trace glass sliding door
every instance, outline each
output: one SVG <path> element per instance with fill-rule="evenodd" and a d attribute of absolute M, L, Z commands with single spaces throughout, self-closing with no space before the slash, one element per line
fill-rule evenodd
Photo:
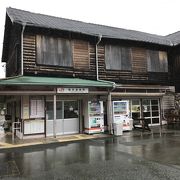
<path fill-rule="evenodd" d="M 148 120 L 148 123 L 151 124 L 152 124 L 151 117 L 152 116 L 151 109 L 151 100 L 149 99 L 143 99 L 142 101 L 142 105 L 143 117 Z"/>
<path fill-rule="evenodd" d="M 142 103 L 143 115 L 145 118 L 149 120 L 149 124 L 154 125 L 159 125 L 160 123 L 160 113 L 159 100 L 157 99 L 142 99 Z"/>
<path fill-rule="evenodd" d="M 159 100 L 151 100 L 152 114 L 152 124 L 160 124 L 160 111 L 159 104 Z"/>
<path fill-rule="evenodd" d="M 63 129 L 63 125 L 64 121 L 63 123 L 64 111 L 64 107 L 63 106 L 64 102 L 62 101 L 57 101 L 56 104 L 56 135 L 60 135 L 64 134 L 63 131 L 64 131 Z"/>
<path fill-rule="evenodd" d="M 53 136 L 53 128 L 54 116 L 54 112 L 53 108 L 54 104 L 53 101 L 46 101 L 46 136 Z"/>
<path fill-rule="evenodd" d="M 79 133 L 79 114 L 78 101 L 64 101 L 64 119 L 63 132 L 64 134 L 68 134 Z"/>
<path fill-rule="evenodd" d="M 134 119 L 136 119 L 142 117 L 147 118 L 150 125 L 159 125 L 160 123 L 160 108 L 159 99 L 131 99 L 130 103 L 131 117 Z"/>
<path fill-rule="evenodd" d="M 141 117 L 141 106 L 140 99 L 132 99 L 131 102 L 131 115 L 133 119 L 136 119 Z"/>
<path fill-rule="evenodd" d="M 71 134 L 75 133 L 79 133 L 79 114 L 78 101 L 57 101 L 56 104 L 56 135 Z M 54 102 L 52 101 L 47 101 L 46 104 L 46 135 L 48 136 L 52 136 L 53 134 L 54 113 L 54 109 L 53 108 Z"/>

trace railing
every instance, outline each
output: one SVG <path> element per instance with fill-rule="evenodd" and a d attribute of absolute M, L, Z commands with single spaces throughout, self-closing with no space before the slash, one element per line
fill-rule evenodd
<path fill-rule="evenodd" d="M 15 137 L 14 138 L 16 130 L 19 130 L 21 133 L 21 122 L 13 122 L 12 125 L 12 140 L 14 143 L 14 139 Z"/>

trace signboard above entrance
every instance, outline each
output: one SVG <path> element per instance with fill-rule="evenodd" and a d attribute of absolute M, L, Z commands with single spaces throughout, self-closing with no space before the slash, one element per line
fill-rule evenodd
<path fill-rule="evenodd" d="M 57 93 L 71 93 L 73 94 L 76 93 L 74 94 L 79 93 L 88 93 L 88 88 L 57 88 Z"/>

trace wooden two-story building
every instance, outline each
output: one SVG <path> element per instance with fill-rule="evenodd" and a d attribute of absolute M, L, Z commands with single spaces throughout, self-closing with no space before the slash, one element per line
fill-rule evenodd
<path fill-rule="evenodd" d="M 46 136 L 86 132 L 88 133 L 101 132 L 105 130 L 111 130 L 113 121 L 114 114 L 123 112 L 123 106 L 115 107 L 114 101 L 119 102 L 119 101 L 128 103 L 128 116 L 133 118 L 144 117 L 153 125 L 160 125 L 165 119 L 164 115 L 165 111 L 173 106 L 172 98 L 166 93 L 175 91 L 174 78 L 177 85 L 177 89 L 179 89 L 179 78 L 176 78 L 178 73 L 173 71 L 174 62 L 172 53 L 174 48 L 174 44 L 170 37 L 166 37 L 135 31 L 87 23 L 39 14 L 29 12 L 12 8 L 7 8 L 5 25 L 2 61 L 6 63 L 6 72 L 7 78 L 0 81 L 0 95 L 5 97 L 6 107 L 6 113 L 10 118 L 12 122 L 17 122 L 19 129 L 15 134 L 20 137 L 25 137 L 33 135 Z"/>

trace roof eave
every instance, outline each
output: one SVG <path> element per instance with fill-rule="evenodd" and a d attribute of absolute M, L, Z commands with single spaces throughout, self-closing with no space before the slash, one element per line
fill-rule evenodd
<path fill-rule="evenodd" d="M 37 24 L 21 21 L 14 20 L 13 22 L 21 25 L 26 24 L 26 27 L 30 27 L 41 28 L 49 29 L 59 31 L 64 31 L 72 33 L 76 33 L 85 35 L 93 37 L 97 37 L 101 36 L 102 38 L 109 39 L 113 39 L 126 41 L 127 39 L 127 41 L 140 42 L 151 44 L 153 44 L 165 46 L 172 46 L 172 42 L 168 40 L 166 40 L 170 42 L 168 43 L 160 43 L 151 41 L 150 43 L 150 41 L 146 41 L 130 38 L 116 38 L 118 37 L 104 35 L 100 33 L 96 34 L 97 33 L 88 33 L 80 31 L 72 30 L 63 29 L 53 28 L 49 26 L 43 26 L 39 24 Z"/>

